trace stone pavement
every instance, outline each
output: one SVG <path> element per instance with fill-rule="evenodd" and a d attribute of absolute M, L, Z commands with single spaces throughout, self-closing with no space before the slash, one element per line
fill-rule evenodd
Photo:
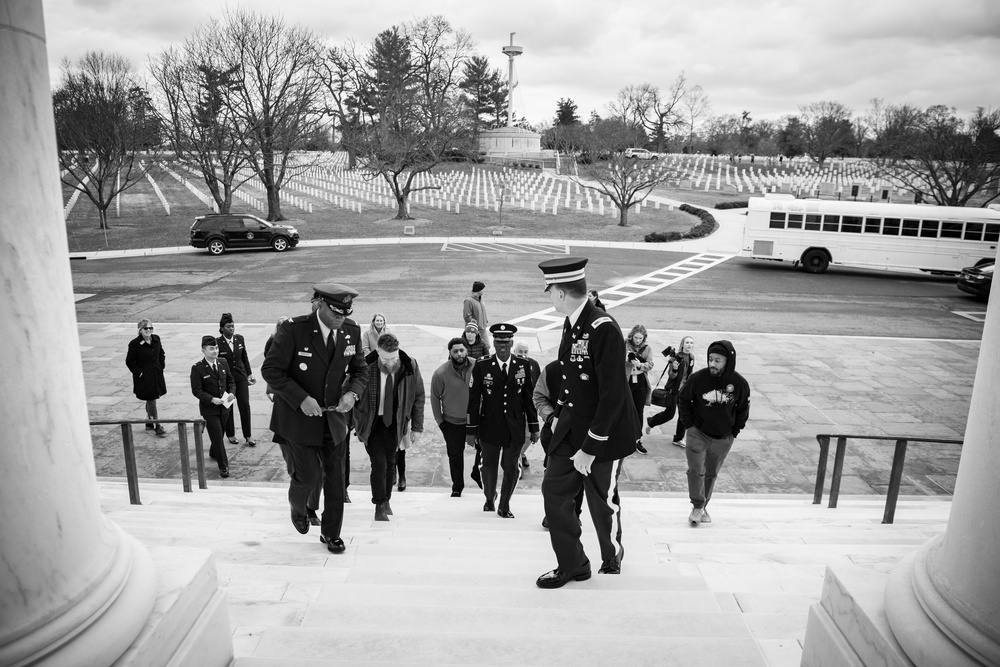
<path fill-rule="evenodd" d="M 654 349 L 677 344 L 683 333 L 695 336 L 699 368 L 709 342 L 723 337 L 732 340 L 740 356 L 738 370 L 749 380 L 752 392 L 750 421 L 734 446 L 715 488 L 721 494 L 812 494 L 818 457 L 817 433 L 835 433 L 963 439 L 980 342 L 976 341 L 650 330 L 650 342 Z M 131 378 L 124 364 L 127 342 L 137 334 L 132 323 L 78 324 L 91 421 L 145 418 L 143 404 L 131 394 Z M 218 333 L 218 324 L 155 323 L 166 353 L 168 394 L 159 401 L 161 418 L 194 419 L 199 413 L 189 387 L 189 366 L 200 358 L 200 336 Z M 282 458 L 267 429 L 270 410 L 262 380 L 250 388 L 256 448 L 229 444 L 231 478 L 222 481 L 213 465 L 208 471 L 209 485 L 288 481 Z M 686 494 L 685 452 L 670 444 L 676 423 L 670 422 L 643 439 L 650 454 L 627 458 L 620 485 L 626 491 Z M 915 444 L 909 447 L 901 494 L 952 494 L 960 450 L 959 445 Z M 842 494 L 885 494 L 892 457 L 892 442 L 851 441 L 844 467 Z M 428 404 L 425 414 L 425 437 L 407 452 L 407 480 L 411 487 L 448 487 L 450 482 L 444 444 Z M 458 332 L 450 328 L 419 325 L 395 325 L 403 349 L 417 359 L 427 387 L 434 369 L 446 360 L 445 342 Z M 140 478 L 180 478 L 176 429 L 171 427 L 167 438 L 158 438 L 139 427 L 134 430 Z M 119 427 L 91 427 L 98 476 L 124 475 Z M 530 343 L 532 356 L 544 365 L 555 356 L 560 331 L 529 331 L 516 335 Z M 368 461 L 363 446 L 352 439 L 351 480 L 356 502 L 367 499 Z M 237 331 L 245 336 L 258 380 L 264 344 L 274 324 L 239 324 Z M 527 452 L 530 463 L 518 487 L 538 489 L 542 478 L 542 451 L 537 444 Z M 473 458 L 467 450 L 467 474 Z M 663 369 L 660 356 L 654 374 Z"/>

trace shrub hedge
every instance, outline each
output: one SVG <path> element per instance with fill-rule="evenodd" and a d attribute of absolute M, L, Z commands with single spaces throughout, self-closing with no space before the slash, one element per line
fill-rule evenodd
<path fill-rule="evenodd" d="M 688 231 L 684 233 L 674 231 L 668 232 L 653 232 L 645 236 L 644 240 L 651 243 L 677 241 L 685 239 L 693 239 L 705 237 L 713 232 L 718 225 L 714 217 L 706 210 L 686 204 L 682 204 L 679 208 L 682 211 L 698 217 L 702 221 Z"/>
<path fill-rule="evenodd" d="M 721 202 L 714 205 L 714 208 L 720 210 L 740 208 L 747 208 L 749 203 L 747 199 L 747 201 L 739 201 Z"/>

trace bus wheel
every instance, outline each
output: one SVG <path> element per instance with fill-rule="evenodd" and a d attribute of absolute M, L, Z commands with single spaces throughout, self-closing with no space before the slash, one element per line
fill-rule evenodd
<path fill-rule="evenodd" d="M 824 250 L 812 249 L 803 254 L 801 261 L 803 267 L 807 272 L 814 273 L 822 273 L 826 271 L 829 265 L 829 260 Z"/>

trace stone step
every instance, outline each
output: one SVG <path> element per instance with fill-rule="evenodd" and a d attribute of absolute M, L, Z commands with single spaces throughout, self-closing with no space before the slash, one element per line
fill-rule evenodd
<path fill-rule="evenodd" d="M 820 599 L 826 565 L 846 563 L 885 573 L 901 558 L 945 528 L 951 503 L 937 499 L 900 500 L 895 525 L 881 525 L 882 498 L 842 498 L 836 510 L 813 504 L 807 496 L 768 497 L 729 495 L 712 499 L 713 523 L 691 528 L 686 519 L 691 506 L 685 496 L 626 495 L 622 517 L 626 553 L 621 575 L 598 575 L 555 592 L 536 588 L 534 578 L 555 565 L 548 532 L 541 526 L 542 500 L 538 491 L 518 490 L 511 504 L 517 518 L 510 521 L 482 511 L 482 495 L 469 490 L 457 500 L 441 489 L 415 488 L 392 496 L 394 515 L 389 522 L 375 522 L 365 487 L 352 488 L 355 502 L 345 506 L 345 554 L 333 555 L 318 541 L 319 529 L 302 536 L 290 526 L 284 485 L 244 487 L 228 484 L 184 494 L 177 484 L 143 484 L 143 506 L 130 506 L 123 482 L 101 480 L 100 497 L 109 516 L 148 546 L 205 546 L 215 555 L 220 586 L 228 596 L 237 667 L 385 664 L 676 664 L 793 666 L 799 662 L 809 607 Z M 592 560 L 600 553 L 589 517 L 584 515 L 582 540 Z"/>

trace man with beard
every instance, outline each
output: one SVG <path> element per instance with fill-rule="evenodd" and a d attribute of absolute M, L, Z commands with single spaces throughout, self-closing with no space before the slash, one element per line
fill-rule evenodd
<path fill-rule="evenodd" d="M 711 498 L 715 481 L 736 437 L 745 426 L 749 416 L 749 402 L 750 392 L 748 383 L 736 370 L 736 350 L 729 340 L 712 342 L 708 349 L 708 367 L 694 372 L 681 389 L 677 403 L 679 418 L 686 428 L 689 496 L 693 507 L 688 520 L 694 526 L 712 521 L 707 512 L 707 505 Z"/>
<path fill-rule="evenodd" d="M 449 359 L 434 371 L 430 384 L 432 413 L 444 437 L 452 482 L 452 490 L 451 497 L 460 497 L 464 488 L 464 451 L 466 439 L 466 416 L 468 404 L 470 373 L 476 361 L 467 355 L 466 343 L 463 338 L 457 337 L 450 340 L 448 344 Z M 472 478 L 478 481 L 478 470 L 474 469 Z"/>
<path fill-rule="evenodd" d="M 391 333 L 383 333 L 377 338 L 376 349 L 365 357 L 368 367 L 368 384 L 354 408 L 353 422 L 358 438 L 365 446 L 371 461 L 371 487 L 376 521 L 387 521 L 392 512 L 390 504 L 398 447 L 403 438 L 410 437 L 411 443 L 416 444 L 422 432 L 425 400 L 424 385 L 416 360 L 400 349 L 397 337 Z"/>

